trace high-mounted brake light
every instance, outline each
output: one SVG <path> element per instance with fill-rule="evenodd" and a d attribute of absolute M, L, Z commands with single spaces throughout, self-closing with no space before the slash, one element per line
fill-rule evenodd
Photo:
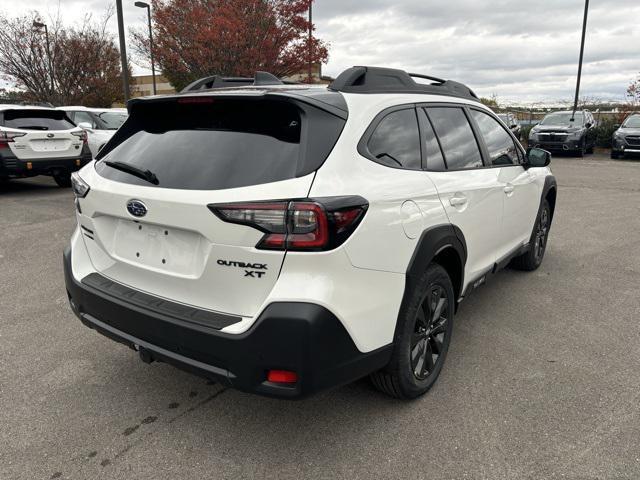
<path fill-rule="evenodd" d="M 14 139 L 26 135 L 26 133 L 10 132 L 4 131 L 0 131 L 0 148 L 9 148 L 9 143 L 14 142 Z"/>
<path fill-rule="evenodd" d="M 178 99 L 177 103 L 180 104 L 211 104 L 215 102 L 214 98 L 208 97 L 186 97 Z"/>
<path fill-rule="evenodd" d="M 208 206 L 222 221 L 250 226 L 266 233 L 255 248 L 270 250 L 314 251 L 324 251 L 336 248 L 348 238 L 360 222 L 368 206 L 367 201 L 360 197 L 341 197 L 328 199 L 272 202 L 256 202 L 212 205 Z"/>

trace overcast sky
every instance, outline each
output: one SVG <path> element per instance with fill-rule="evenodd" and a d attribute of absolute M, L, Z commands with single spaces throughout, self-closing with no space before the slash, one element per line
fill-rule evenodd
<path fill-rule="evenodd" d="M 345 68 L 354 65 L 390 66 L 465 82 L 483 96 L 497 95 L 500 101 L 526 102 L 571 99 L 575 86 L 584 0 L 401 0 L 317 0 L 314 6 L 314 19 L 319 37 L 330 44 L 330 59 L 323 72 L 334 77 Z M 627 85 L 640 73 L 640 0 L 591 0 L 584 65 L 582 95 L 604 99 L 623 100 Z M 69 23 L 79 19 L 88 11 L 100 17 L 108 2 L 101 0 L 60 0 L 61 9 Z M 16 7 L 16 0 L 0 0 L 0 9 L 11 15 L 35 9 L 46 15 L 58 10 L 57 0 L 29 0 Z M 133 6 L 133 1 L 123 0 L 126 26 L 142 25 L 145 20 L 144 11 Z M 110 21 L 113 32 L 117 32 L 115 17 Z"/>

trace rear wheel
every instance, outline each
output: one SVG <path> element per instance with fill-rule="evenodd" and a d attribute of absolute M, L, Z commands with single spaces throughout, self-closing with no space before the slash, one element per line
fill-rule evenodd
<path fill-rule="evenodd" d="M 541 264 L 545 254 L 549 231 L 551 224 L 551 213 L 548 201 L 544 200 L 543 205 L 535 224 L 529 250 L 524 254 L 514 259 L 511 264 L 512 267 L 520 270 L 529 271 L 536 270 Z"/>
<path fill-rule="evenodd" d="M 71 175 L 68 171 L 63 173 L 55 173 L 53 176 L 54 180 L 59 187 L 63 188 L 67 188 L 71 187 Z"/>
<path fill-rule="evenodd" d="M 408 399 L 415 398 L 427 392 L 438 378 L 446 357 L 452 333 L 455 300 L 451 281 L 445 269 L 438 264 L 431 264 L 424 273 L 411 293 L 407 305 L 401 312 L 394 342 L 394 349 L 390 363 L 383 369 L 371 375 L 372 383 L 380 390 L 389 395 L 399 398 Z"/>

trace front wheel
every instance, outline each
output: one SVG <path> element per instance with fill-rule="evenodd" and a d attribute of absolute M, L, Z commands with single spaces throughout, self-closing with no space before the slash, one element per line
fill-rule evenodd
<path fill-rule="evenodd" d="M 530 271 L 536 270 L 542 263 L 546 249 L 549 231 L 551 224 L 551 211 L 548 201 L 544 200 L 541 210 L 536 221 L 529 249 L 526 253 L 514 259 L 511 264 L 512 267 L 519 270 Z"/>
<path fill-rule="evenodd" d="M 388 395 L 404 399 L 412 399 L 424 394 L 432 387 L 441 372 L 447 353 L 452 333 L 455 300 L 451 280 L 445 269 L 437 264 L 431 264 L 420 278 L 410 295 L 406 305 L 402 307 L 394 340 L 394 349 L 390 363 L 383 369 L 370 375 L 374 386 Z"/>
<path fill-rule="evenodd" d="M 64 173 L 57 173 L 53 175 L 54 180 L 59 187 L 63 188 L 67 188 L 71 187 L 71 177 L 70 173 L 66 172 Z"/>
<path fill-rule="evenodd" d="M 614 151 L 611 151 L 611 159 L 617 159 L 621 158 L 619 153 Z"/>

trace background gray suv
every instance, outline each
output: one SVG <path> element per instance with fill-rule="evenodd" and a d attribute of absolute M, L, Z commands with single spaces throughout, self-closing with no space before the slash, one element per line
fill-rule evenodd
<path fill-rule="evenodd" d="M 617 159 L 625 156 L 626 155 L 640 155 L 640 114 L 633 114 L 626 118 L 622 125 L 613 133 L 612 144 L 611 158 Z"/>

